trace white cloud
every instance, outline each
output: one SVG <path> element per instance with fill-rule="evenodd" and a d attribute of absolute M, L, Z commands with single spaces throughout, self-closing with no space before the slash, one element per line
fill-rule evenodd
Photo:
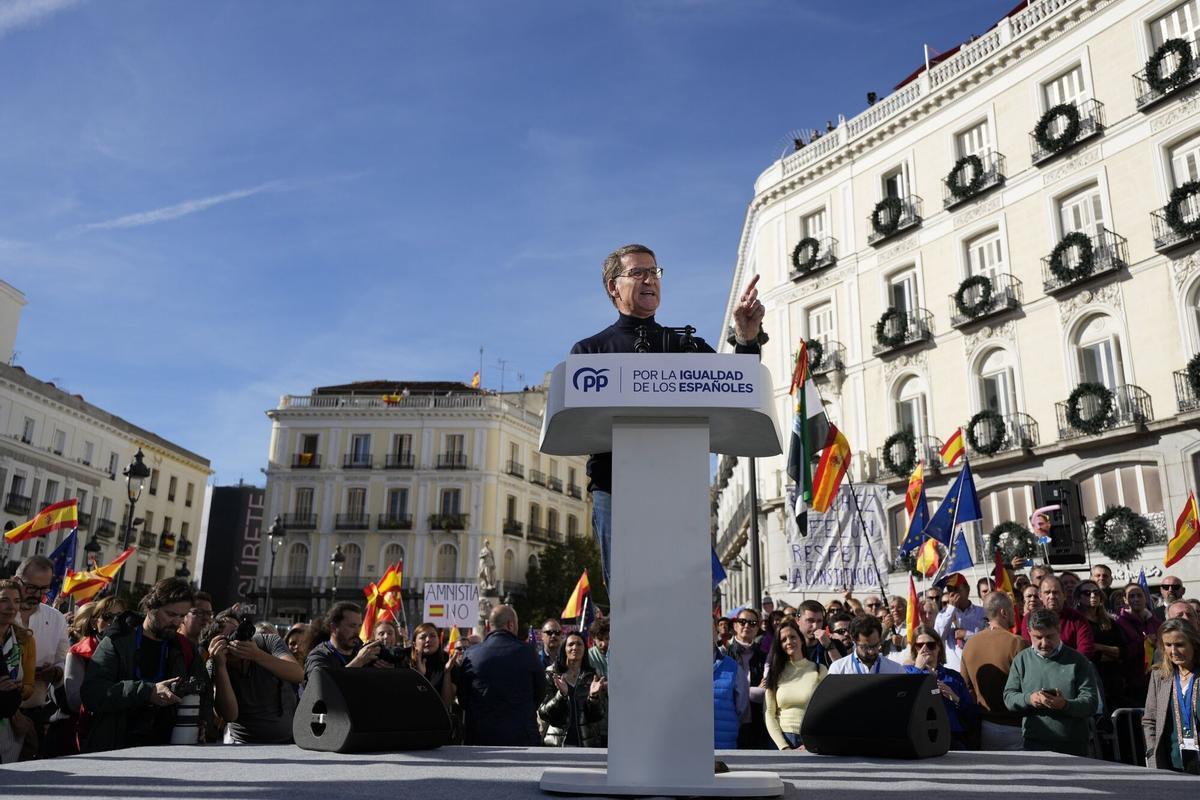
<path fill-rule="evenodd" d="M 132 228 L 173 220 L 205 210 L 214 206 L 247 198 L 267 191 L 278 190 L 285 186 L 282 181 L 273 181 L 261 185 L 188 201 L 147 211 L 139 212 L 100 222 L 81 225 L 76 230 L 82 232 L 97 230 Z"/>
<path fill-rule="evenodd" d="M 16 30 L 35 25 L 58 12 L 78 4 L 81 0 L 4 0 L 0 5 L 0 39 Z"/>

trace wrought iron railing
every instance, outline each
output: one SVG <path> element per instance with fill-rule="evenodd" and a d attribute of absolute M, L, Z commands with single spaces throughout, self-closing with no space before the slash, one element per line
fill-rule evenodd
<path fill-rule="evenodd" d="M 411 514 L 399 513 L 383 513 L 378 515 L 378 528 L 381 530 L 411 530 L 413 526 L 413 517 Z"/>
<path fill-rule="evenodd" d="M 469 521 L 469 515 L 465 513 L 445 513 L 443 514 L 431 514 L 428 518 L 428 523 L 430 528 L 436 530 L 464 530 L 468 527 Z"/>
<path fill-rule="evenodd" d="M 315 469 L 320 468 L 321 462 L 321 458 L 320 454 L 314 453 L 297 453 L 293 455 L 291 467 L 294 469 L 303 469 L 310 468 Z"/>
<path fill-rule="evenodd" d="M 899 337 L 896 341 L 880 341 L 878 336 L 872 350 L 874 355 L 880 355 L 901 350 L 914 344 L 933 340 L 932 323 L 933 315 L 924 308 L 917 307 L 892 316 L 884 326 L 883 334 L 887 337 Z"/>
<path fill-rule="evenodd" d="M 530 482 L 545 487 L 547 479 L 545 473 L 539 470 L 530 470 Z"/>
<path fill-rule="evenodd" d="M 335 514 L 335 528 L 341 530 L 364 530 L 369 529 L 370 517 L 367 513 L 361 512 L 349 512 Z"/>
<path fill-rule="evenodd" d="M 1055 149 L 1045 148 L 1037 141 L 1036 132 L 1031 131 L 1029 135 L 1031 146 L 1031 159 L 1033 164 L 1038 165 L 1069 151 L 1078 145 L 1102 133 L 1104 129 L 1103 112 L 1103 103 L 1094 99 L 1076 103 L 1069 103 L 1078 109 L 1079 119 L 1078 132 L 1072 140 L 1064 146 Z M 1049 129 L 1049 134 L 1053 137 L 1063 135 L 1067 122 L 1060 116 Z"/>
<path fill-rule="evenodd" d="M 467 457 L 465 453 L 451 452 L 439 454 L 437 457 L 437 469 L 443 469 L 462 470 L 467 468 Z"/>
<path fill-rule="evenodd" d="M 867 240 L 869 245 L 877 245 L 895 236 L 919 226 L 922 221 L 922 199 L 916 195 L 909 195 L 902 198 L 895 198 L 898 202 L 898 211 L 881 204 L 867 220 L 871 230 Z"/>
<path fill-rule="evenodd" d="M 507 535 L 519 537 L 523 535 L 524 526 L 520 521 L 513 519 L 505 519 L 502 528 L 504 534 Z"/>
<path fill-rule="evenodd" d="M 1156 103 L 1181 91 L 1200 79 L 1200 56 L 1195 43 L 1189 40 L 1184 40 L 1193 56 L 1187 65 L 1181 65 L 1179 56 L 1174 53 L 1169 53 L 1160 61 L 1158 78 L 1168 78 L 1155 87 L 1149 78 L 1147 66 L 1132 76 L 1135 88 L 1136 106 L 1139 111 L 1145 110 Z"/>
<path fill-rule="evenodd" d="M 998 434 L 994 426 L 998 424 L 1000 429 L 999 448 L 993 452 L 986 452 L 970 446 L 969 437 L 966 442 L 968 449 L 973 455 L 984 456 L 1019 450 L 1028 450 L 1038 446 L 1040 442 L 1038 424 L 1032 416 L 1021 412 L 1001 415 L 998 423 L 993 419 L 983 418 L 976 424 L 974 434 L 976 442 L 989 451 Z M 963 425 L 964 436 L 967 432 L 967 425 Z"/>
<path fill-rule="evenodd" d="M 563 489 L 563 483 L 562 479 L 550 475 L 547 479 L 546 487 L 552 491 L 562 493 Z"/>
<path fill-rule="evenodd" d="M 831 236 L 816 238 L 817 244 L 815 252 L 815 260 L 809 265 L 802 269 L 795 269 L 794 261 L 788 277 L 794 282 L 799 281 L 815 273 L 833 266 L 837 263 L 837 253 L 838 243 L 837 239 Z"/>
<path fill-rule="evenodd" d="M 1101 432 L 1132 425 L 1144 425 L 1154 419 L 1150 395 L 1140 387 L 1132 384 L 1124 384 L 1110 389 L 1114 398 L 1106 418 L 1097 421 L 1101 428 Z M 1090 435 L 1087 431 L 1076 428 L 1068 420 L 1068 401 L 1056 402 L 1056 413 L 1060 440 L 1068 440 Z M 1100 398 L 1093 395 L 1085 395 L 1079 399 L 1079 416 L 1085 420 L 1092 420 L 1103 412 Z"/>
<path fill-rule="evenodd" d="M 304 512 L 302 513 L 287 513 L 280 515 L 282 524 L 286 530 L 314 530 L 317 526 L 317 514 L 310 512 Z"/>
<path fill-rule="evenodd" d="M 810 367 L 811 374 L 818 377 L 830 374 L 837 371 L 845 369 L 845 345 L 835 340 L 822 341 L 823 350 L 820 362 Z"/>
<path fill-rule="evenodd" d="M 524 478 L 525 474 L 525 470 L 524 465 L 517 461 L 509 460 L 506 464 L 505 472 L 510 475 L 520 478 Z"/>
<path fill-rule="evenodd" d="M 407 452 L 392 453 L 387 455 L 385 461 L 385 469 L 414 469 L 414 453 L 405 451 Z"/>
<path fill-rule="evenodd" d="M 342 465 L 344 469 L 371 469 L 373 465 L 369 454 L 357 454 L 351 453 L 344 456 Z"/>
<path fill-rule="evenodd" d="M 931 468 L 936 470 L 942 467 L 940 452 L 943 442 L 932 436 L 918 436 L 914 438 L 915 453 L 910 456 L 904 452 L 902 443 L 898 442 L 892 444 L 891 463 L 899 469 L 893 469 L 884 458 L 884 449 L 881 445 L 876 452 L 876 461 L 879 466 L 878 471 L 881 477 L 907 480 L 918 459 L 927 465 L 927 469 Z M 912 466 L 907 465 L 911 459 Z"/>
<path fill-rule="evenodd" d="M 1083 284 L 1097 278 L 1111 275 L 1126 267 L 1128 263 L 1128 246 L 1126 238 L 1104 228 L 1098 233 L 1087 235 L 1091 244 L 1092 262 L 1091 268 L 1085 274 L 1079 270 L 1083 248 L 1076 246 L 1067 247 L 1062 260 L 1069 274 L 1065 275 L 1056 275 L 1051 267 L 1052 255 L 1043 256 L 1043 269 L 1044 291 L 1050 294 Z"/>
<path fill-rule="evenodd" d="M 1170 225 L 1167 220 L 1167 207 L 1151 212 L 1152 230 L 1156 251 L 1164 251 L 1200 240 L 1200 230 L 1193 232 L 1180 231 Z M 1189 196 L 1184 200 L 1180 209 L 1183 222 L 1195 225 L 1200 218 L 1200 197 L 1194 194 Z"/>
<path fill-rule="evenodd" d="M 31 514 L 32 498 L 15 493 L 9 493 L 6 497 L 5 506 L 5 510 L 10 513 L 20 516 L 27 516 Z"/>
<path fill-rule="evenodd" d="M 1022 282 L 1009 273 L 1000 273 L 993 276 L 988 276 L 991 288 L 991 299 L 989 304 L 973 314 L 965 313 L 959 306 L 956 298 L 957 292 L 949 296 L 951 325 L 956 328 L 969 325 L 980 320 L 986 319 L 1009 310 L 1019 308 L 1022 301 Z M 970 311 L 981 303 L 985 290 L 982 285 L 971 285 L 963 293 L 963 304 Z"/>
<path fill-rule="evenodd" d="M 1178 409 L 1180 413 L 1200 410 L 1200 395 L 1192 388 L 1186 369 L 1173 372 Z"/>
<path fill-rule="evenodd" d="M 968 194 L 957 196 L 951 191 L 949 177 L 943 179 L 943 208 L 949 209 L 967 201 L 977 198 L 991 189 L 1004 184 L 1006 175 L 1005 158 L 1002 154 L 990 150 L 978 155 L 983 167 L 979 184 Z M 959 169 L 958 186 L 967 187 L 973 181 L 974 174 L 969 163 Z"/>

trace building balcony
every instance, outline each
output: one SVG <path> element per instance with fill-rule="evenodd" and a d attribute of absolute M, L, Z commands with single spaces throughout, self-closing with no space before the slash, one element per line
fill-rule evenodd
<path fill-rule="evenodd" d="M 523 525 L 521 522 L 514 519 L 505 519 L 503 523 L 503 533 L 507 535 L 519 537 L 523 535 Z"/>
<path fill-rule="evenodd" d="M 366 530 L 369 528 L 370 516 L 362 512 L 352 512 L 350 513 L 339 513 L 335 515 L 335 529 L 342 530 Z"/>
<path fill-rule="evenodd" d="M 89 530 L 91 525 L 92 515 L 89 513 L 80 511 L 82 512 L 78 512 L 78 527 L 83 530 Z"/>
<path fill-rule="evenodd" d="M 388 454 L 385 460 L 385 469 L 414 469 L 414 454 L 411 452 L 396 453 Z"/>
<path fill-rule="evenodd" d="M 1146 391 L 1135 385 L 1127 384 L 1118 386 L 1112 389 L 1113 401 L 1109 410 L 1102 420 L 1097 420 L 1101 428 L 1101 433 L 1127 426 L 1141 426 L 1153 420 L 1151 397 Z M 1088 436 L 1089 433 L 1072 426 L 1068 420 L 1068 401 L 1056 402 L 1056 413 L 1060 440 L 1068 440 Z M 1090 420 L 1104 413 L 1099 399 L 1090 395 L 1080 398 L 1079 413 L 1084 420 Z"/>
<path fill-rule="evenodd" d="M 809 351 L 810 357 L 810 373 L 815 377 L 828 376 L 835 372 L 845 370 L 845 348 L 843 344 L 835 340 L 822 341 L 822 350 L 819 362 L 813 363 L 811 347 Z"/>
<path fill-rule="evenodd" d="M 437 455 L 436 469 L 462 470 L 467 469 L 467 457 L 465 453 L 448 452 Z"/>
<path fill-rule="evenodd" d="M 903 198 L 886 198 L 878 203 L 868 221 L 872 232 L 868 236 L 868 245 L 876 246 L 907 231 L 920 226 L 922 222 L 922 199 L 914 194 Z"/>
<path fill-rule="evenodd" d="M 1104 131 L 1103 112 L 1103 104 L 1096 100 L 1088 100 L 1078 104 L 1070 103 L 1077 108 L 1079 119 L 1078 129 L 1074 136 L 1058 148 L 1045 148 L 1037 142 L 1036 131 L 1029 133 L 1031 145 L 1031 158 L 1033 166 L 1040 165 L 1073 149 L 1084 142 L 1100 135 Z M 1065 121 L 1061 116 L 1050 129 L 1051 136 L 1056 137 L 1067 133 Z"/>
<path fill-rule="evenodd" d="M 191 555 L 192 549 L 192 543 L 187 539 L 180 539 L 177 544 L 177 555 L 181 557 L 187 557 Z"/>
<path fill-rule="evenodd" d="M 943 442 L 935 437 L 929 436 L 916 436 L 913 441 L 916 452 L 912 454 L 908 453 L 907 448 L 901 441 L 891 444 L 891 462 L 897 469 L 893 468 L 884 457 L 884 447 L 878 447 L 876 455 L 879 476 L 888 480 L 907 480 L 919 459 L 928 469 L 939 470 L 942 466 L 940 452 Z"/>
<path fill-rule="evenodd" d="M 315 530 L 317 526 L 317 515 L 310 512 L 308 513 L 290 513 L 281 515 L 281 522 L 285 530 L 295 530 L 299 531 L 308 530 Z"/>
<path fill-rule="evenodd" d="M 563 492 L 563 480 L 557 477 L 549 476 L 546 485 L 549 490 L 561 493 Z"/>
<path fill-rule="evenodd" d="M 523 479 L 525 476 L 525 470 L 524 465 L 518 462 L 510 460 L 506 464 L 505 470 L 506 474 Z"/>
<path fill-rule="evenodd" d="M 547 478 L 545 473 L 539 470 L 530 470 L 530 482 L 544 487 L 547 483 Z"/>
<path fill-rule="evenodd" d="M 898 352 L 913 345 L 933 340 L 932 324 L 933 314 L 920 307 L 908 311 L 900 310 L 889 318 L 881 330 L 877 324 L 876 329 L 876 342 L 872 349 L 873 354 L 877 356 Z"/>
<path fill-rule="evenodd" d="M 158 542 L 158 548 L 160 552 L 169 553 L 174 552 L 176 548 L 176 534 L 165 531 L 160 534 Z"/>
<path fill-rule="evenodd" d="M 411 514 L 399 513 L 386 513 L 378 515 L 378 526 L 379 530 L 411 530 L 413 527 L 413 518 Z"/>
<path fill-rule="evenodd" d="M 1183 222 L 1188 225 L 1194 226 L 1198 229 L 1193 231 L 1178 230 L 1170 225 L 1167 221 L 1167 207 L 1151 212 L 1152 229 L 1156 251 L 1163 252 L 1185 245 L 1200 241 L 1200 225 L 1196 224 L 1200 217 L 1200 197 L 1193 193 L 1183 201 L 1181 211 Z"/>
<path fill-rule="evenodd" d="M 1190 384 L 1186 370 L 1178 370 L 1173 373 L 1178 407 L 1180 414 L 1200 410 L 1200 397 Z"/>
<path fill-rule="evenodd" d="M 10 493 L 6 496 L 5 507 L 5 511 L 14 515 L 27 517 L 31 515 L 32 498 L 15 493 Z"/>
<path fill-rule="evenodd" d="M 1089 242 L 1089 246 L 1073 245 L 1067 247 L 1062 258 L 1063 266 L 1069 274 L 1056 275 L 1051 268 L 1052 254 L 1042 258 L 1044 290 L 1047 294 L 1053 294 L 1077 287 L 1096 279 L 1109 277 L 1128 266 L 1128 247 L 1126 239 L 1104 228 L 1100 233 L 1082 236 Z M 1085 271 L 1080 269 L 1083 257 L 1090 249 L 1092 262 L 1091 267 Z"/>
<path fill-rule="evenodd" d="M 531 526 L 529 528 L 529 533 L 528 537 L 530 540 L 545 543 L 552 543 L 558 541 L 557 532 L 541 526 Z"/>
<path fill-rule="evenodd" d="M 1200 56 L 1195 45 L 1191 41 L 1181 40 L 1193 56 L 1188 64 L 1182 64 L 1178 56 L 1171 54 L 1162 59 L 1159 71 L 1157 85 L 1152 85 L 1149 75 L 1148 66 L 1132 76 L 1135 89 L 1136 106 L 1139 111 L 1144 111 L 1165 99 L 1175 95 L 1200 79 Z"/>
<path fill-rule="evenodd" d="M 343 469 L 371 469 L 373 465 L 369 454 L 351 454 L 344 455 L 342 463 Z"/>
<path fill-rule="evenodd" d="M 321 458 L 320 454 L 314 453 L 298 453 L 293 455 L 291 466 L 292 469 L 319 469 L 321 465 Z"/>
<path fill-rule="evenodd" d="M 1001 273 L 994 276 L 980 276 L 988 281 L 986 289 L 982 281 L 976 281 L 964 290 L 961 297 L 962 307 L 959 306 L 958 292 L 949 296 L 951 325 L 956 328 L 966 327 L 978 322 L 1020 307 L 1022 300 L 1022 281 L 1007 273 Z"/>
<path fill-rule="evenodd" d="M 434 530 L 443 530 L 447 531 L 460 530 L 466 530 L 469 523 L 469 514 L 454 512 L 453 513 L 431 514 L 428 518 L 429 527 Z"/>
<path fill-rule="evenodd" d="M 965 443 L 972 456 L 988 457 L 1007 452 L 1032 449 L 1040 444 L 1038 424 L 1029 414 L 1018 412 L 994 417 L 983 417 L 976 422 L 974 431 L 975 439 L 982 449 L 972 448 L 966 435 L 970 427 L 970 421 L 963 427 Z"/>
<path fill-rule="evenodd" d="M 789 273 L 789 278 L 794 282 L 798 282 L 818 272 L 833 266 L 837 264 L 837 255 L 838 241 L 830 236 L 817 238 L 813 237 L 806 237 L 799 242 L 793 252 L 791 261 L 792 269 Z"/>
<path fill-rule="evenodd" d="M 582 487 L 573 483 L 569 483 L 567 486 L 567 494 L 571 497 L 577 499 L 582 499 Z"/>
<path fill-rule="evenodd" d="M 158 535 L 150 531 L 144 531 L 140 533 L 138 540 L 138 546 L 141 548 L 153 548 L 157 547 L 159 540 Z"/>
<path fill-rule="evenodd" d="M 992 150 L 978 156 L 979 169 L 969 162 L 960 167 L 956 175 L 958 187 L 962 187 L 957 196 L 951 188 L 951 174 L 943 179 L 943 207 L 947 210 L 980 197 L 992 189 L 1004 185 L 1006 175 L 1005 156 Z"/>
<path fill-rule="evenodd" d="M 98 538 L 109 539 L 113 538 L 116 533 L 116 524 L 114 520 L 100 518 L 102 519 L 97 520 L 95 534 Z"/>

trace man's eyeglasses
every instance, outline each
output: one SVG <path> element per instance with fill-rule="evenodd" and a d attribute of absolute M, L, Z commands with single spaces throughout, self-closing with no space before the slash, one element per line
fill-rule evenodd
<path fill-rule="evenodd" d="M 1170 592 L 1180 591 L 1184 588 L 1182 584 L 1167 584 L 1163 583 L 1165 584 L 1161 584 L 1161 588 Z"/>
<path fill-rule="evenodd" d="M 49 591 L 51 587 L 50 585 L 36 585 L 21 579 L 21 584 L 24 592 L 28 594 L 35 594 L 39 596 L 43 595 Z"/>
<path fill-rule="evenodd" d="M 868 603 L 864 604 L 866 608 L 878 608 L 882 607 L 882 603 Z"/>
<path fill-rule="evenodd" d="M 630 278 L 636 281 L 642 281 L 649 278 L 660 279 L 663 273 L 663 268 L 658 267 L 652 268 L 639 268 L 630 270 L 624 273 L 617 274 L 617 277 L 623 277 Z"/>
<path fill-rule="evenodd" d="M 552 636 L 561 636 L 562 632 L 561 630 L 542 630 L 543 635 Z"/>
<path fill-rule="evenodd" d="M 739 625 L 750 625 L 755 626 L 759 625 L 758 620 L 745 618 L 738 618 L 734 620 L 733 619 L 733 623 Z"/>
<path fill-rule="evenodd" d="M 855 647 L 864 652 L 879 652 L 882 648 L 882 643 L 868 644 L 857 643 Z"/>

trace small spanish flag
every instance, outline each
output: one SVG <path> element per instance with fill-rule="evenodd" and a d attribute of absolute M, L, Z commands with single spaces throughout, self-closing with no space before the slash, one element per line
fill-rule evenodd
<path fill-rule="evenodd" d="M 45 507 L 31 519 L 4 533 L 5 542 L 16 543 L 29 539 L 43 536 L 58 530 L 76 528 L 78 520 L 78 500 L 74 498 Z"/>
<path fill-rule="evenodd" d="M 941 557 L 938 541 L 931 537 L 927 537 L 925 542 L 920 548 L 916 564 L 916 569 L 928 578 L 936 573 L 940 565 Z"/>
<path fill-rule="evenodd" d="M 831 506 L 849 466 L 851 457 L 850 445 L 844 434 L 830 422 L 830 444 L 823 450 L 816 470 L 813 475 L 813 497 L 810 505 L 813 510 L 819 513 L 827 512 Z"/>
<path fill-rule="evenodd" d="M 560 616 L 563 619 L 572 619 L 581 617 L 584 611 L 584 604 L 585 598 L 590 594 L 590 586 L 587 571 L 584 570 Z"/>
<path fill-rule="evenodd" d="M 910 573 L 909 578 L 910 585 L 909 589 L 905 623 L 907 643 L 911 646 L 914 641 L 916 629 L 919 624 L 918 596 L 914 580 Z"/>
<path fill-rule="evenodd" d="M 953 435 L 947 440 L 941 449 L 940 453 L 943 463 L 948 467 L 952 467 L 962 456 L 965 450 L 962 430 L 960 426 L 955 431 Z"/>
<path fill-rule="evenodd" d="M 907 486 L 905 502 L 907 516 L 910 521 L 913 519 L 915 509 L 920 498 L 924 483 L 923 474 L 923 463 L 919 461 L 911 474 Z"/>
<path fill-rule="evenodd" d="M 458 627 L 455 626 L 450 629 L 447 645 L 447 654 L 451 656 L 454 654 L 460 640 L 460 635 Z"/>
<path fill-rule="evenodd" d="M 82 572 L 68 571 L 63 581 L 61 593 L 64 596 L 72 596 L 80 604 L 88 602 L 102 589 L 110 584 L 125 562 L 135 551 L 135 547 L 130 547 L 110 562 L 93 570 Z"/>
<path fill-rule="evenodd" d="M 1009 576 L 1009 572 L 1005 565 L 999 547 L 994 552 L 994 558 L 995 564 L 992 576 L 995 583 L 996 591 L 1004 592 L 1015 597 L 1012 582 Z"/>
<path fill-rule="evenodd" d="M 1183 558 L 1200 540 L 1200 512 L 1197 507 L 1197 502 L 1193 493 L 1189 493 L 1185 506 L 1177 520 L 1174 536 L 1168 542 L 1165 555 L 1164 565 L 1169 568 Z"/>
<path fill-rule="evenodd" d="M 479 389 L 481 382 L 481 373 L 477 370 L 473 375 L 470 384 L 472 388 Z"/>

